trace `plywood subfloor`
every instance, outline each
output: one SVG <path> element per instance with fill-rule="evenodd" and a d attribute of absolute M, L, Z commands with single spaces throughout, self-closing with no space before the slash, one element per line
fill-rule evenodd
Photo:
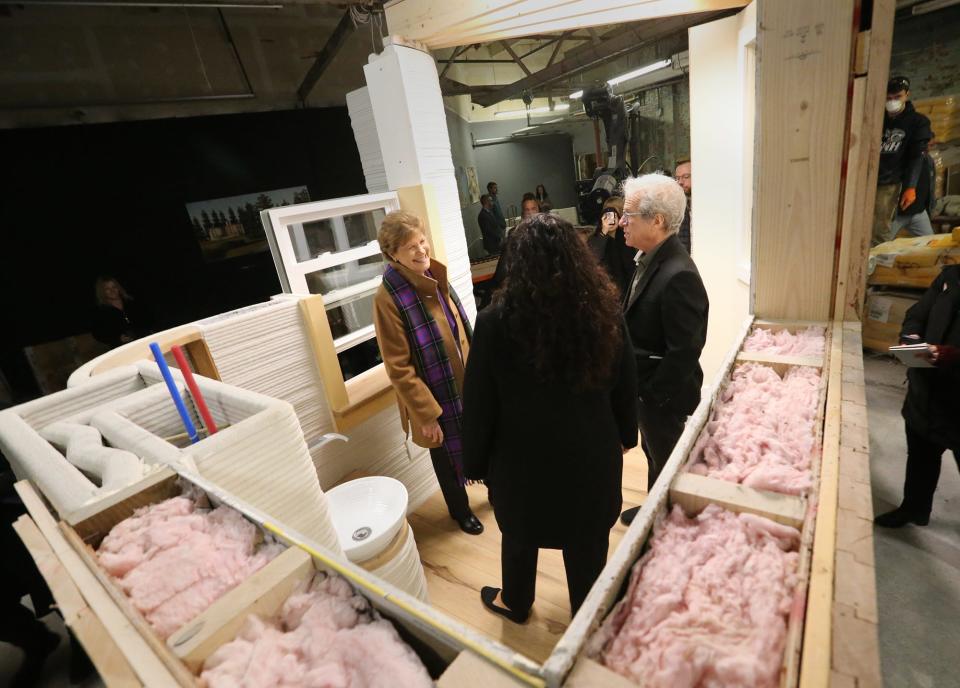
<path fill-rule="evenodd" d="M 566 581 L 561 552 L 557 550 L 541 550 L 538 563 L 537 596 L 530 621 L 521 627 L 487 611 L 482 605 L 479 595 L 480 588 L 487 585 L 499 587 L 501 582 L 500 557 L 500 535 L 484 486 L 468 487 L 472 509 L 485 526 L 484 534 L 473 536 L 463 533 L 449 517 L 441 494 L 438 490 L 409 517 L 426 574 L 431 604 L 458 620 L 538 662 L 545 660 L 568 625 L 570 618 Z M 641 504 L 646 494 L 646 461 L 641 449 L 635 448 L 624 457 L 623 492 L 624 509 Z M 626 529 L 619 521 L 610 534 L 610 554 L 615 549 Z"/>

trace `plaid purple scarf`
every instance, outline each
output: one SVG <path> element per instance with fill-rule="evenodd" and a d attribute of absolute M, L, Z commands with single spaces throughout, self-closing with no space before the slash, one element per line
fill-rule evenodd
<path fill-rule="evenodd" d="M 418 376 L 424 381 L 442 409 L 439 422 L 443 435 L 443 447 L 454 469 L 458 483 L 462 486 L 468 484 L 463 475 L 462 454 L 462 400 L 438 325 L 429 313 L 412 284 L 397 270 L 388 264 L 383 275 L 383 283 L 391 296 L 404 322 Z M 450 297 L 457 309 L 468 340 L 472 340 L 472 332 L 469 321 L 453 288 L 448 285 Z"/>

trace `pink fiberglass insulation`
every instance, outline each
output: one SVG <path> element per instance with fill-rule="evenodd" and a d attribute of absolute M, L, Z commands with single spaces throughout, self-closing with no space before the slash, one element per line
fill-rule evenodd
<path fill-rule="evenodd" d="M 786 330 L 775 332 L 757 327 L 744 341 L 742 349 L 746 352 L 781 355 L 806 356 L 823 356 L 825 349 L 825 328 L 812 326 L 797 333 L 793 334 Z"/>
<path fill-rule="evenodd" d="M 276 618 L 267 621 L 251 614 L 237 638 L 216 650 L 205 662 L 201 678 L 208 688 L 252 688 L 310 686 L 329 688 L 426 688 L 433 684 L 419 657 L 400 638 L 392 625 L 376 615 L 365 599 L 355 594 L 349 584 L 340 577 L 317 574 L 308 588 L 304 587 L 289 597 Z"/>
<path fill-rule="evenodd" d="M 275 543 L 258 547 L 259 533 L 256 527 L 233 509 L 222 506 L 208 511 L 198 509 L 194 501 L 186 497 L 176 497 L 138 510 L 130 517 L 116 525 L 104 539 L 97 553 L 100 563 L 113 577 L 161 638 L 166 638 L 280 553 L 283 548 Z"/>
<path fill-rule="evenodd" d="M 731 512 L 711 504 L 698 516 L 689 520 L 678 505 L 655 531 L 648 551 L 634 567 L 626 595 L 605 622 L 592 642 L 604 665 L 622 675 L 642 683 L 645 688 L 672 688 L 777 687 L 787 632 L 787 621 L 797 580 L 799 531 L 758 516 Z"/>
<path fill-rule="evenodd" d="M 735 369 L 693 451 L 695 461 L 689 472 L 743 484 L 749 487 L 791 494 L 805 494 L 812 486 L 811 462 L 818 448 L 815 431 L 820 392 L 820 373 L 816 368 L 800 366 L 789 369 L 782 380 L 773 368 L 757 364 L 745 364 Z"/>

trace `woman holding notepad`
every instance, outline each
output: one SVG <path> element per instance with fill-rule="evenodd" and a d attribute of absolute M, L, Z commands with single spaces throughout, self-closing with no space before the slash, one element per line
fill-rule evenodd
<path fill-rule="evenodd" d="M 909 367 L 908 372 L 908 389 L 902 412 L 905 422 L 907 454 L 903 501 L 897 509 L 876 517 L 875 522 L 880 526 L 896 528 L 911 523 L 922 526 L 928 524 L 940 472 L 942 455 L 949 448 L 960 467 L 960 265 L 946 266 L 918 303 L 907 311 L 900 336 L 902 344 L 926 344 L 925 366 Z"/>

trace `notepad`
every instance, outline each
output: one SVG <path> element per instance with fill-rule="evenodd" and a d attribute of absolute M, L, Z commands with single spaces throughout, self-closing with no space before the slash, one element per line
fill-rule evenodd
<path fill-rule="evenodd" d="M 903 363 L 910 367 L 935 367 L 927 360 L 928 352 L 928 345 L 925 342 L 916 344 L 892 346 L 888 350 Z"/>

